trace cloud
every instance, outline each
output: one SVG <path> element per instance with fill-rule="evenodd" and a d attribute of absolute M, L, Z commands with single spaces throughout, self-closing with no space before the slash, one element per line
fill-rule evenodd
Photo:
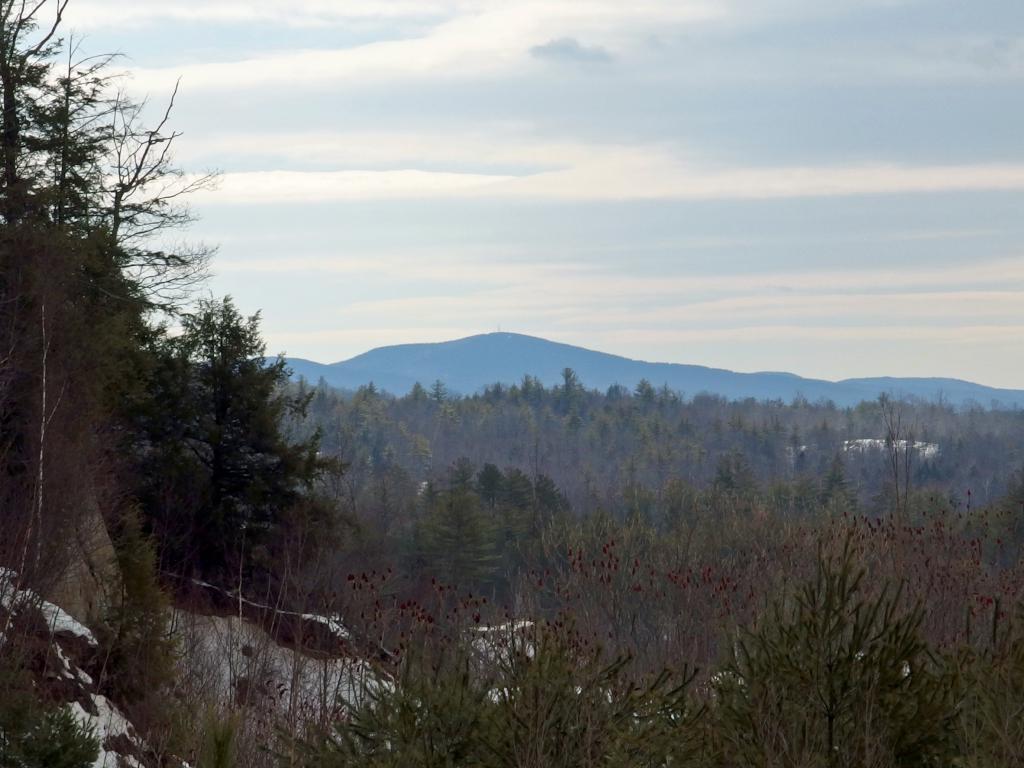
<path fill-rule="evenodd" d="M 725 10 L 700 0 L 639 0 L 629 4 L 614 0 L 587 0 L 580 2 L 480 2 L 454 8 L 452 15 L 429 27 L 424 34 L 377 41 L 351 47 L 325 50 L 286 50 L 234 61 L 208 62 L 161 68 L 138 68 L 131 71 L 133 88 L 144 92 L 167 91 L 180 76 L 187 90 L 230 90 L 279 86 L 315 88 L 331 83 L 431 76 L 473 80 L 496 73 L 523 70 L 531 63 L 530 48 L 538 40 L 557 40 L 573 33 L 626 44 L 645 42 L 652 29 L 696 23 L 721 18 Z"/>
<path fill-rule="evenodd" d="M 597 46 L 583 46 L 577 39 L 570 37 L 563 37 L 530 48 L 530 53 L 534 58 L 556 61 L 564 61 L 588 63 L 604 63 L 612 60 L 611 54 L 604 48 Z"/>
<path fill-rule="evenodd" d="M 873 298 L 869 313 L 899 312 L 922 313 L 932 311 L 956 316 L 968 302 L 983 314 L 997 306 L 1011 313 L 1024 292 L 1024 256 L 963 265 L 874 269 L 752 271 L 734 274 L 696 274 L 681 270 L 657 276 L 625 274 L 616 267 L 558 260 L 555 254 L 531 253 L 532 259 L 516 259 L 516 254 L 487 251 L 472 247 L 466 254 L 454 255 L 446 248 L 420 248 L 394 252 L 257 259 L 217 259 L 217 272 L 302 275 L 304 280 L 318 275 L 367 276 L 449 284 L 453 296 L 468 286 L 484 287 L 489 303 L 499 295 L 537 305 L 586 299 L 603 305 L 632 303 L 653 312 L 670 306 L 675 311 L 707 310 L 726 316 L 733 312 L 766 311 L 820 311 L 830 302 L 849 308 Z M 812 301 L 804 297 L 827 297 Z"/>
<path fill-rule="evenodd" d="M 66 15 L 69 25 L 78 29 L 92 30 L 100 28 L 136 28 L 168 23 L 229 23 L 235 25 L 271 24 L 292 27 L 311 27 L 334 26 L 370 20 L 395 22 L 405 19 L 443 18 L 458 12 L 463 3 L 434 0 L 295 0 L 286 3 L 279 0 L 248 0 L 241 2 L 230 0 L 162 0 L 158 2 L 144 2 L 126 3 L 122 0 L 84 0 L 70 4 Z"/>
<path fill-rule="evenodd" d="M 264 171 L 224 174 L 218 181 L 216 191 L 197 193 L 193 199 L 200 202 L 212 202 L 234 204 L 268 204 L 399 199 L 463 196 L 472 195 L 472 190 L 509 180 L 508 176 L 465 173 L 431 172 L 415 170 L 371 171 L 350 170 L 345 171 L 306 173 L 282 171 Z"/>
<path fill-rule="evenodd" d="M 1012 190 L 1024 189 L 1024 164 L 911 165 L 876 163 L 837 165 L 711 168 L 686 162 L 665 151 L 648 148 L 624 148 L 620 151 L 603 153 L 571 168 L 518 177 L 491 190 L 511 197 L 570 200 L 752 200 Z"/>
<path fill-rule="evenodd" d="M 677 329 L 645 330 L 643 334 L 677 343 L 690 342 L 765 342 L 776 344 L 798 341 L 826 341 L 833 342 L 868 341 L 884 343 L 893 342 L 928 342 L 951 343 L 967 346 L 981 344 L 1000 344 L 1019 338 L 1024 331 L 1024 325 L 1014 323 L 995 325 L 968 325 L 953 327 L 898 325 L 861 325 L 855 324 L 838 326 L 778 325 L 760 324 L 729 328 L 705 329 Z M 612 333 L 620 337 L 626 335 Z"/>
<path fill-rule="evenodd" d="M 463 169 L 473 167 L 517 166 L 550 169 L 563 168 L 567 165 L 584 162 L 596 152 L 604 151 L 601 147 L 577 141 L 551 139 L 539 136 L 529 124 L 491 123 L 479 126 L 466 126 L 442 132 L 432 131 L 230 133 L 192 137 L 181 146 L 179 155 L 188 163 L 212 163 L 223 165 L 225 161 L 240 160 L 265 167 L 283 162 L 290 165 L 311 166 L 318 169 L 367 168 L 389 169 L 410 167 Z"/>
<path fill-rule="evenodd" d="M 247 190 L 241 174 L 228 173 L 232 189 L 243 191 L 248 202 L 287 203 L 303 178 L 311 182 L 303 200 L 339 200 L 424 197 L 602 201 L 607 200 L 749 200 L 1024 190 L 1024 163 L 970 163 L 951 165 L 877 163 L 724 167 L 710 165 L 691 149 L 663 144 L 634 145 L 547 138 L 527 124 L 495 124 L 442 132 L 324 132 L 265 134 L 223 134 L 197 138 L 182 147 L 190 164 L 243 162 L 245 166 L 278 166 L 274 175 L 288 184 L 261 184 Z M 390 185 L 374 174 L 419 170 L 419 181 Z M 205 198 L 210 203 L 236 203 L 235 195 L 226 190 Z M 950 238 L 949 232 L 906 234 L 906 239 Z"/>
<path fill-rule="evenodd" d="M 684 163 L 669 154 L 657 150 L 600 147 L 570 168 L 519 175 L 412 170 L 271 171 L 226 173 L 218 190 L 197 194 L 195 199 L 205 204 L 275 204 L 394 199 L 512 199 L 558 201 L 686 200 L 695 201 L 760 200 L 1024 190 L 1024 164 L 980 164 L 920 166 L 885 164 L 708 169 Z"/>

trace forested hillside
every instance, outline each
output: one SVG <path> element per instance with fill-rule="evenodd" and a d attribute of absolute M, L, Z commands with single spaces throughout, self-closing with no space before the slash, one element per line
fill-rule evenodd
<path fill-rule="evenodd" d="M 812 510 L 837 482 L 864 509 L 878 514 L 887 508 L 895 482 L 907 487 L 921 503 L 936 497 L 955 508 L 992 503 L 1006 493 L 1009 480 L 1024 461 L 1024 412 L 954 407 L 948 404 L 884 398 L 849 408 L 805 401 L 733 401 L 707 394 L 686 398 L 664 387 L 656 389 L 644 380 L 633 392 L 617 385 L 604 392 L 592 391 L 568 368 L 561 384 L 548 388 L 531 376 L 510 387 L 495 385 L 470 398 L 449 394 L 441 381 L 396 399 L 369 386 L 345 396 L 325 386 L 300 385 L 297 391 L 311 397 L 309 426 L 319 429 L 324 450 L 348 464 L 348 477 L 364 491 L 367 504 L 384 493 L 397 505 L 404 489 L 426 482 L 443 482 L 459 460 L 550 478 L 578 511 L 599 507 L 620 516 L 637 513 L 656 521 L 672 514 L 685 492 L 722 486 L 777 496 L 780 514 Z M 892 446 L 898 452 L 898 468 L 893 466 Z"/>
<path fill-rule="evenodd" d="M 882 397 L 855 406 L 688 396 L 648 384 L 595 391 L 569 367 L 556 387 L 531 378 L 461 398 L 436 379 L 396 399 L 369 386 L 351 394 L 292 380 L 284 357 L 268 358 L 258 311 L 206 292 L 212 248 L 187 242 L 188 196 L 215 178 L 174 164 L 173 91 L 144 104 L 129 99 L 112 57 L 84 53 L 61 26 L 68 0 L 0 1 L 0 604 L 0 768 L 455 766 L 828 766 L 1004 766 L 1024 764 L 1024 412 Z"/>

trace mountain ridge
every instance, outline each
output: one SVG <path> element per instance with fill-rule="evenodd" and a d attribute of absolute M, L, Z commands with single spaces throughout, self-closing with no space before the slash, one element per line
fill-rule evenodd
<path fill-rule="evenodd" d="M 469 396 L 494 383 L 511 384 L 521 381 L 524 375 L 535 376 L 548 387 L 560 381 L 563 368 L 572 368 L 585 387 L 603 390 L 616 383 L 633 389 L 643 378 L 658 388 L 663 385 L 691 396 L 704 391 L 730 398 L 831 400 L 842 407 L 877 398 L 882 392 L 962 405 L 973 402 L 986 406 L 996 403 L 1004 407 L 1024 407 L 1024 390 L 998 388 L 950 377 L 904 377 L 882 376 L 849 378 L 835 381 L 804 377 L 785 371 L 740 372 L 694 364 L 644 361 L 517 333 L 495 332 L 441 342 L 411 343 L 378 347 L 345 360 L 326 364 L 301 358 L 287 358 L 294 377 L 316 382 L 322 377 L 329 385 L 342 389 L 354 389 L 372 382 L 379 388 L 396 395 L 406 394 L 416 382 L 426 385 L 440 379 L 451 392 Z"/>

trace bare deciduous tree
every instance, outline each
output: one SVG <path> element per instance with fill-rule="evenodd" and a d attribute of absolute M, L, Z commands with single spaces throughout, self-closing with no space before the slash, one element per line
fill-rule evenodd
<path fill-rule="evenodd" d="M 192 193 L 211 188 L 217 181 L 217 173 L 189 175 L 173 164 L 172 149 L 181 133 L 167 128 L 178 93 L 177 83 L 159 121 L 152 130 L 143 126 L 142 117 L 147 101 L 133 102 L 121 90 L 112 101 L 110 126 L 107 217 L 110 233 L 122 252 L 121 267 L 155 304 L 172 305 L 186 296 L 204 277 L 214 249 L 201 245 L 164 243 L 164 247 L 153 247 L 154 241 L 193 222 L 195 218 L 184 200 Z"/>
<path fill-rule="evenodd" d="M 915 451 L 915 427 L 905 423 L 902 404 L 883 394 L 879 399 L 885 437 L 886 456 L 889 473 L 893 484 L 894 504 L 894 511 L 905 518 L 909 510 L 913 455 Z"/>

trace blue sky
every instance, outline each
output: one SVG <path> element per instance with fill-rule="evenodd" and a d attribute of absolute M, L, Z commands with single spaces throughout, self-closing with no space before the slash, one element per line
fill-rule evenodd
<path fill-rule="evenodd" d="M 166 0 L 128 4 L 120 0 L 71 0 L 70 20 L 90 51 L 121 50 L 133 91 L 162 100 L 180 75 L 178 162 L 190 171 L 222 170 L 219 189 L 196 197 L 194 237 L 220 246 L 210 291 L 232 294 L 245 310 L 262 309 L 270 349 L 329 363 L 383 344 L 443 340 L 502 328 L 646 359 L 705 364 L 740 370 L 783 370 L 830 379 L 866 375 L 947 375 L 1024 389 L 1024 7 L 1018 0 L 716 0 L 548 0 L 544 2 L 477 0 Z"/>

